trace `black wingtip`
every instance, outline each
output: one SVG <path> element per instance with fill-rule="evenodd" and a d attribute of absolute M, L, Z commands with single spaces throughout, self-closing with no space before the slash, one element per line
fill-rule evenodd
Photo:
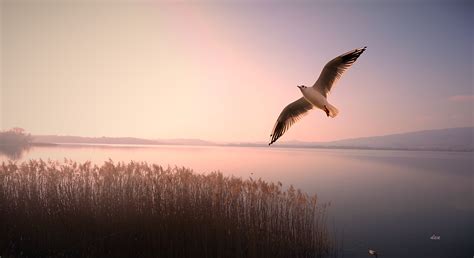
<path fill-rule="evenodd" d="M 352 63 L 356 61 L 361 54 L 365 51 L 367 47 L 366 46 L 362 48 L 358 48 L 342 56 L 342 58 L 343 62 Z"/>
<path fill-rule="evenodd" d="M 276 143 L 276 139 L 272 139 L 268 145 L 269 146 L 273 144 L 275 141 Z"/>

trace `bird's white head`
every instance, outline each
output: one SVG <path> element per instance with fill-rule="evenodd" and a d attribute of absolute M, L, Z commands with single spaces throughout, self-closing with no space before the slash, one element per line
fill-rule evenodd
<path fill-rule="evenodd" d="M 302 91 L 305 91 L 303 90 L 308 89 L 308 87 L 304 85 L 298 85 L 297 87 Z"/>

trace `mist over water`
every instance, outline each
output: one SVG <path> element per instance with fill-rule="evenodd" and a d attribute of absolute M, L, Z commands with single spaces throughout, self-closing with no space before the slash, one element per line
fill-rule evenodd
<path fill-rule="evenodd" d="M 167 166 L 190 167 L 197 173 L 208 173 L 214 171 L 220 171 L 225 174 L 245 178 L 259 178 L 275 182 L 281 181 L 284 186 L 292 185 L 309 193 L 316 193 L 322 202 L 330 203 L 328 225 L 341 243 L 346 257 L 367 257 L 367 248 L 373 248 L 381 253 L 380 257 L 471 257 L 474 253 L 472 242 L 474 242 L 473 171 L 472 153 L 444 152 L 349 150 L 232 147 L 172 146 L 99 146 L 81 145 L 79 146 L 34 147 L 24 152 L 18 161 L 26 161 L 30 159 L 48 159 L 62 161 L 66 158 L 76 161 L 90 161 L 99 165 L 110 159 L 115 162 L 142 161 Z M 441 235 L 441 240 L 430 240 L 432 234 Z M 8 160 L 7 156 L 0 156 L 0 161 Z"/>

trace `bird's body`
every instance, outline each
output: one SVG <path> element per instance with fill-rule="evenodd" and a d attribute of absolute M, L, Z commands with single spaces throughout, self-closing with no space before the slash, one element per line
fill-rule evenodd
<path fill-rule="evenodd" d="M 310 102 L 314 106 L 324 111 L 325 109 L 325 107 L 324 106 L 328 104 L 327 98 L 323 96 L 319 91 L 312 87 L 308 87 L 306 88 L 300 88 L 303 95 L 306 100 Z"/>
<path fill-rule="evenodd" d="M 325 112 L 327 116 L 335 117 L 338 113 L 338 112 L 337 108 L 336 108 L 328 102 L 327 98 L 321 94 L 322 93 L 316 89 L 318 88 L 310 87 L 306 87 L 304 88 L 300 88 L 301 91 L 305 99 L 315 107 L 319 108 Z"/>
<path fill-rule="evenodd" d="M 343 72 L 349 68 L 366 49 L 366 47 L 355 49 L 337 57 L 332 60 L 325 65 L 318 79 L 311 88 L 303 85 L 297 87 L 302 91 L 303 97 L 291 103 L 284 108 L 280 114 L 276 122 L 271 135 L 270 145 L 283 135 L 292 125 L 307 113 L 307 112 L 315 107 L 324 111 L 327 116 L 334 118 L 339 112 L 337 108 L 328 102 L 327 97 L 330 91 L 336 82 L 341 76 Z"/>

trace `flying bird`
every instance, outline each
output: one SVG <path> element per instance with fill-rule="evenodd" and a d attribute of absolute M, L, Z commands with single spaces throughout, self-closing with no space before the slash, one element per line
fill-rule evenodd
<path fill-rule="evenodd" d="M 304 116 L 307 112 L 315 107 L 324 111 L 328 117 L 334 118 L 339 112 L 337 108 L 328 102 L 327 97 L 334 85 L 342 75 L 357 59 L 366 49 L 365 47 L 352 50 L 333 59 L 325 65 L 319 77 L 312 87 L 309 87 L 302 85 L 297 86 L 304 96 L 286 106 L 281 112 L 273 128 L 269 145 L 273 144 L 278 139 L 296 122 Z"/>

